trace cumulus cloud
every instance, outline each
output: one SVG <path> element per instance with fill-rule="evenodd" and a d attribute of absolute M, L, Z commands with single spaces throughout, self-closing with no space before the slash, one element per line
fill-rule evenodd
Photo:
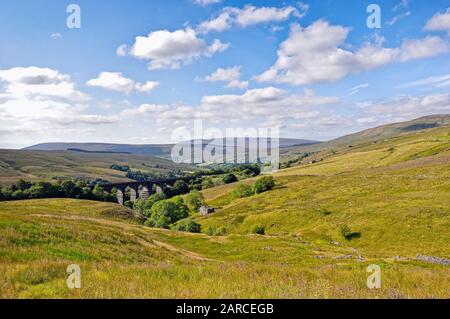
<path fill-rule="evenodd" d="M 445 13 L 437 13 L 426 23 L 425 30 L 430 31 L 446 31 L 450 37 L 450 6 Z"/>
<path fill-rule="evenodd" d="M 125 77 L 119 72 L 102 72 L 96 78 L 89 80 L 86 84 L 92 87 L 99 87 L 104 89 L 122 92 L 128 94 L 132 93 L 133 91 L 142 92 L 147 92 L 151 91 L 156 88 L 160 82 L 150 81 L 143 83 L 136 82 L 131 79 Z"/>
<path fill-rule="evenodd" d="M 215 72 L 205 77 L 205 80 L 211 82 L 228 82 L 227 87 L 232 88 L 238 88 L 243 89 L 247 88 L 249 84 L 248 81 L 240 81 L 241 74 L 240 69 L 241 71 L 241 66 L 236 66 L 225 69 L 223 68 L 218 68 Z"/>
<path fill-rule="evenodd" d="M 303 3 L 299 3 L 298 8 L 292 6 L 288 6 L 279 8 L 275 7 L 257 7 L 250 5 L 245 6 L 244 8 L 228 7 L 224 8 L 217 16 L 201 23 L 197 29 L 204 34 L 212 31 L 219 32 L 229 29 L 234 25 L 245 27 L 263 23 L 284 21 L 293 16 L 299 17 L 303 17 L 306 13 L 308 9 L 307 5 Z"/>
<path fill-rule="evenodd" d="M 121 56 L 128 55 L 140 59 L 149 61 L 149 69 L 161 69 L 166 68 L 177 69 L 183 64 L 188 64 L 201 57 L 210 57 L 217 53 L 221 52 L 227 49 L 229 45 L 221 42 L 220 40 L 216 39 L 209 45 L 202 39 L 198 37 L 197 32 L 191 28 L 187 28 L 174 31 L 162 30 L 152 32 L 145 36 L 140 36 L 136 37 L 135 42 L 131 47 L 124 45 L 119 46 L 116 53 Z"/>
<path fill-rule="evenodd" d="M 327 21 L 319 20 L 304 29 L 298 24 L 293 25 L 288 39 L 281 44 L 278 53 L 278 58 L 274 65 L 255 79 L 261 82 L 277 82 L 298 85 L 327 82 L 335 82 L 350 74 L 374 69 L 395 62 L 404 62 L 417 59 L 435 56 L 449 51 L 449 44 L 440 38 L 429 36 L 422 39 L 406 39 L 399 48 L 384 48 L 382 39 L 372 43 L 367 43 L 357 50 L 353 51 L 345 49 L 347 39 L 350 29 L 339 25 L 330 25 Z"/>
<path fill-rule="evenodd" d="M 5 84 L 0 92 L 0 111 L 2 128 L 10 131 L 13 136 L 17 137 L 18 132 L 27 132 L 25 139 L 29 140 L 38 136 L 48 136 L 54 133 L 53 129 L 65 130 L 69 125 L 74 126 L 109 124 L 115 120 L 111 117 L 84 113 L 88 107 L 87 102 L 91 101 L 87 95 L 77 90 L 69 75 L 48 68 L 30 67 L 19 67 L 0 71 L 0 81 Z"/>
<path fill-rule="evenodd" d="M 62 74 L 57 71 L 48 68 L 30 67 L 17 67 L 5 70 L 0 70 L 0 81 L 6 82 L 6 85 L 3 96 L 14 98 L 23 97 L 31 98 L 40 96 L 70 99 L 75 102 L 81 102 L 89 99 L 87 95 L 77 90 L 69 75 Z"/>
<path fill-rule="evenodd" d="M 403 43 L 399 51 L 398 58 L 401 62 L 436 56 L 448 52 L 450 49 L 450 44 L 439 37 L 435 36 L 426 36 L 425 38 L 419 39 L 406 39 Z"/>
<path fill-rule="evenodd" d="M 303 119 L 306 113 L 311 112 L 310 108 L 314 108 L 340 102 L 337 97 L 331 97 L 317 96 L 312 90 L 307 90 L 302 94 L 291 94 L 284 90 L 273 87 L 264 88 L 248 90 L 242 94 L 218 95 L 204 96 L 198 106 L 194 107 L 182 105 L 163 105 L 145 104 L 138 107 L 130 108 L 123 111 L 122 115 L 144 118 L 147 116 L 158 121 L 158 123 L 163 124 L 185 123 L 195 119 L 202 119 L 217 123 L 230 123 L 230 118 L 237 122 L 253 120 L 275 123 L 282 123 L 294 119 Z"/>

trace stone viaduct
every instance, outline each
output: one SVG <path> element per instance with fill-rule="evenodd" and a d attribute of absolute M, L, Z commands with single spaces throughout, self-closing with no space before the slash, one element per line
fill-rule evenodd
<path fill-rule="evenodd" d="M 159 193 L 164 191 L 167 188 L 172 188 L 175 182 L 179 180 L 182 180 L 186 182 L 193 180 L 198 177 L 192 176 L 188 177 L 184 177 L 163 179 L 158 179 L 147 181 L 126 182 L 109 184 L 102 185 L 103 189 L 108 192 L 110 192 L 114 189 L 118 190 L 117 191 L 117 200 L 120 205 L 124 205 L 124 195 L 127 189 L 131 190 L 130 191 L 130 201 L 135 202 L 138 197 L 144 200 L 148 199 L 149 195 L 155 192 Z"/>

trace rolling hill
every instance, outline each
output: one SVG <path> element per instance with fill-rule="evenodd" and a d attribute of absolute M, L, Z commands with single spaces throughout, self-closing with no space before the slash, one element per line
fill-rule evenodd
<path fill-rule="evenodd" d="M 153 144 L 145 145 L 123 144 L 93 143 L 42 143 L 25 148 L 24 150 L 53 151 L 67 151 L 69 150 L 81 152 L 102 153 L 119 153 L 155 156 L 166 158 L 170 158 L 172 148 L 174 144 Z M 280 138 L 279 144 L 281 148 L 310 145 L 318 143 L 317 141 L 298 139 Z M 205 145 L 211 142 L 213 140 L 204 140 L 199 142 Z M 184 143 L 191 143 L 195 141 L 181 142 Z M 246 143 L 241 140 L 239 143 Z"/>
<path fill-rule="evenodd" d="M 345 149 L 354 146 L 381 142 L 383 140 L 403 135 L 413 132 L 434 128 L 445 127 L 450 126 L 450 115 L 432 115 L 408 121 L 384 125 L 341 137 L 330 141 L 312 145 L 288 147 L 281 150 L 280 153 L 284 160 L 292 159 L 301 154 L 312 152 L 316 153 L 315 159 L 332 154 L 337 151 Z M 309 157 L 307 161 L 311 160 Z"/>
<path fill-rule="evenodd" d="M 202 191 L 208 203 L 217 211 L 208 217 L 193 216 L 205 232 L 210 227 L 226 227 L 226 236 L 211 236 L 148 228 L 141 225 L 133 212 L 114 204 L 64 199 L 0 202 L 0 298 L 212 298 L 449 298 L 450 262 L 450 128 L 444 126 L 411 131 L 372 143 L 354 144 L 352 148 L 344 147 L 321 161 L 281 170 L 273 175 L 277 184 L 273 190 L 246 198 L 234 198 L 233 191 L 239 184 L 220 186 Z M 70 291 L 65 285 L 67 265 L 78 263 L 82 271 L 82 289 Z M 382 288 L 373 290 L 366 288 L 367 268 L 371 264 L 380 265 L 382 273 Z M 256 225 L 265 227 L 265 235 L 253 235 L 250 230 Z M 343 226 L 355 236 L 344 236 Z M 255 180 L 245 180 L 250 185 Z"/>
<path fill-rule="evenodd" d="M 146 173 L 166 173 L 179 170 L 188 171 L 195 169 L 192 165 L 176 164 L 169 160 L 157 157 L 133 154 L 115 153 L 94 153 L 63 151 L 42 151 L 20 150 L 0 150 L 0 185 L 11 185 L 19 179 L 23 179 L 29 181 L 50 181 L 61 178 L 82 178 L 94 180 L 98 178 L 112 182 L 131 181 L 125 176 L 126 172 L 111 169 L 111 165 L 125 165 L 129 166 L 134 170 L 139 170 Z"/>

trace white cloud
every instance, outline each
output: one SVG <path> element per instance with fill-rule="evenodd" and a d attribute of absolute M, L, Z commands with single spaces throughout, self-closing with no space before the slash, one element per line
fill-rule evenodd
<path fill-rule="evenodd" d="M 149 92 L 153 90 L 157 87 L 159 86 L 159 82 L 155 81 L 148 81 L 145 83 L 136 83 L 135 88 L 136 91 L 141 92 Z"/>
<path fill-rule="evenodd" d="M 178 68 L 183 64 L 187 64 L 203 56 L 209 57 L 228 48 L 228 44 L 224 44 L 220 40 L 216 39 L 209 45 L 202 39 L 198 37 L 196 31 L 190 28 L 186 28 L 171 32 L 167 30 L 162 30 L 149 33 L 147 36 L 140 36 L 136 37 L 135 42 L 130 48 L 122 44 L 117 50 L 117 54 L 121 56 L 128 55 L 140 59 L 149 60 L 149 69 L 155 69 L 170 68 L 174 69 Z"/>
<path fill-rule="evenodd" d="M 136 83 L 131 79 L 125 77 L 119 72 L 103 72 L 98 75 L 98 77 L 90 80 L 86 83 L 88 86 L 95 87 L 99 87 L 105 89 L 122 92 L 128 94 L 132 93 L 133 91 L 142 92 L 148 92 L 156 88 L 159 84 L 158 82 L 150 81 L 143 84 L 141 83 Z"/>
<path fill-rule="evenodd" d="M 348 90 L 348 92 L 347 96 L 351 96 L 357 93 L 361 90 L 369 87 L 369 84 L 368 84 L 364 83 L 366 84 L 361 84 L 352 88 Z"/>
<path fill-rule="evenodd" d="M 133 108 L 129 108 L 123 111 L 122 115 L 126 116 L 137 117 L 141 119 L 149 118 L 154 119 L 160 124 L 185 124 L 194 119 L 201 119 L 216 123 L 230 123 L 230 121 L 246 123 L 251 120 L 281 123 L 294 119 L 303 119 L 311 110 L 321 106 L 325 106 L 339 102 L 338 97 L 327 97 L 317 96 L 312 90 L 307 90 L 302 94 L 291 94 L 284 90 L 272 87 L 248 90 L 244 93 L 240 95 L 220 95 L 204 96 L 201 101 L 200 105 L 193 107 L 182 105 L 162 105 L 146 104 Z"/>
<path fill-rule="evenodd" d="M 220 32 L 229 29 L 234 25 L 245 27 L 263 23 L 284 21 L 293 16 L 302 17 L 306 14 L 309 6 L 303 3 L 299 3 L 298 8 L 292 6 L 288 6 L 279 8 L 275 7 L 257 7 L 250 5 L 248 5 L 241 9 L 234 7 L 227 7 L 222 10 L 217 17 L 208 20 L 201 23 L 198 27 L 199 32 L 206 33 L 213 31 Z"/>
<path fill-rule="evenodd" d="M 295 85 L 300 85 L 325 82 L 335 82 L 350 74 L 370 70 L 395 62 L 404 62 L 421 58 L 432 57 L 449 51 L 449 44 L 438 37 L 429 36 L 422 39 L 413 39 L 405 40 L 400 48 L 384 48 L 379 38 L 376 44 L 367 43 L 354 52 L 343 48 L 347 46 L 345 42 L 351 29 L 337 25 L 331 25 L 326 21 L 320 20 L 305 28 L 296 24 L 292 26 L 289 37 L 280 46 L 276 63 L 269 69 L 255 78 L 261 82 L 272 82 L 289 83 Z"/>
<path fill-rule="evenodd" d="M 445 13 L 437 13 L 426 23 L 425 30 L 430 31 L 446 31 L 450 36 L 450 6 Z"/>
<path fill-rule="evenodd" d="M 90 98 L 85 94 L 77 90 L 70 76 L 48 68 L 30 67 L 19 67 L 0 71 L 0 81 L 6 83 L 0 91 L 0 112 L 1 116 L 0 123 L 3 129 L 9 131 L 16 144 L 26 144 L 39 138 L 46 139 L 51 139 L 55 136 L 65 136 L 69 126 L 74 126 L 81 130 L 82 126 L 110 124 L 115 121 L 113 117 L 84 113 L 89 106 L 86 102 L 91 102 Z"/>
<path fill-rule="evenodd" d="M 403 13 L 395 16 L 393 18 L 386 22 L 387 25 L 391 26 L 395 24 L 400 20 L 404 18 L 409 17 L 411 15 L 411 11 L 407 11 Z"/>
<path fill-rule="evenodd" d="M 403 84 L 397 87 L 398 88 L 403 89 L 419 87 L 424 86 L 428 86 L 436 88 L 438 88 L 450 86 L 450 74 L 446 74 L 448 75 L 430 77 L 416 81 Z"/>
<path fill-rule="evenodd" d="M 52 33 L 50 36 L 50 38 L 55 40 L 58 39 L 62 38 L 62 37 L 61 33 Z"/>
<path fill-rule="evenodd" d="M 414 60 L 423 58 L 432 57 L 448 52 L 450 49 L 449 43 L 436 36 L 428 36 L 422 39 L 408 39 L 404 41 L 401 47 L 399 54 L 399 60 L 403 62 L 406 61 Z"/>
<path fill-rule="evenodd" d="M 30 97 L 28 98 L 43 96 L 70 99 L 75 102 L 80 102 L 88 100 L 90 98 L 83 93 L 77 90 L 69 75 L 62 74 L 57 71 L 48 68 L 30 67 L 17 67 L 6 70 L 0 70 L 0 81 L 6 82 L 6 87 L 4 93 L 6 96 L 15 97 Z"/>
<path fill-rule="evenodd" d="M 195 3 L 201 6 L 207 6 L 212 4 L 216 4 L 221 2 L 224 0 L 195 0 Z"/>
<path fill-rule="evenodd" d="M 241 74 L 240 72 L 241 66 L 235 66 L 226 69 L 220 68 L 211 74 L 205 77 L 205 80 L 211 82 L 228 82 L 227 87 L 232 88 L 238 88 L 243 89 L 247 88 L 249 84 L 248 81 L 240 81 Z"/>
<path fill-rule="evenodd" d="M 410 119 L 433 114 L 441 114 L 450 112 L 450 94 L 433 94 L 435 95 L 415 96 L 400 96 L 389 100 L 372 103 L 365 105 L 363 109 L 366 114 L 374 115 L 381 119 L 386 119 L 388 122 L 395 118 L 406 119 Z"/>

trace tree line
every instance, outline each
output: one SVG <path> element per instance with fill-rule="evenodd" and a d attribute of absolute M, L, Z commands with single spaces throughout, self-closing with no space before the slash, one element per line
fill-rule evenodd
<path fill-rule="evenodd" d="M 76 180 L 65 180 L 54 183 L 39 181 L 41 182 L 28 182 L 20 179 L 18 182 L 8 187 L 0 188 L 0 201 L 32 199 L 51 198 L 67 198 L 82 199 L 115 202 L 117 201 L 115 194 L 105 192 L 101 185 L 106 181 L 98 180 L 94 181 Z"/>

